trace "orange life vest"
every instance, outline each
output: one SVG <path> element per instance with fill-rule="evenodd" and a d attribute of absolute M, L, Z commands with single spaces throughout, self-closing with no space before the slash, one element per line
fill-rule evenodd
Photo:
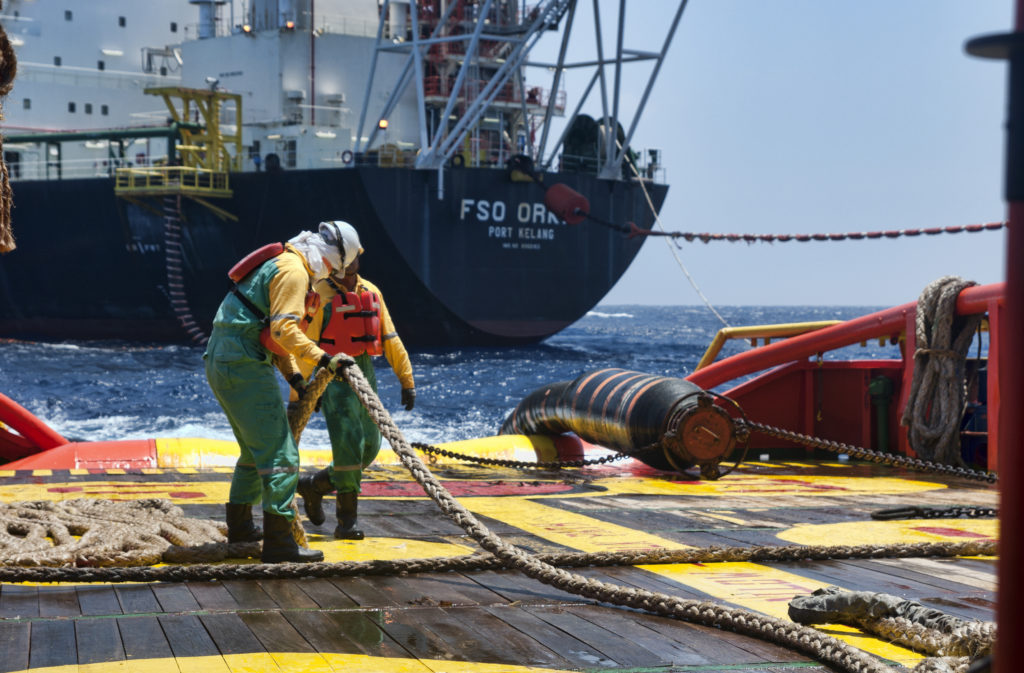
<path fill-rule="evenodd" d="M 380 299 L 377 294 L 369 291 L 338 293 L 330 304 L 330 319 L 322 333 L 319 344 L 321 348 L 330 354 L 344 353 L 354 357 L 365 352 L 372 356 L 380 355 L 384 352 L 381 339 L 380 306 Z"/>
<path fill-rule="evenodd" d="M 246 296 L 239 289 L 238 284 L 253 271 L 267 261 L 283 253 L 286 249 L 285 244 L 277 242 L 265 245 L 252 252 L 233 266 L 228 273 L 230 279 L 235 283 L 231 291 L 259 320 L 263 327 L 260 333 L 259 339 L 264 348 L 273 353 L 284 356 L 290 355 L 287 351 L 274 340 L 270 332 L 270 318 Z M 305 314 L 299 323 L 299 328 L 304 332 L 312 318 L 320 308 L 321 300 L 319 293 L 309 288 L 306 293 L 304 310 Z"/>

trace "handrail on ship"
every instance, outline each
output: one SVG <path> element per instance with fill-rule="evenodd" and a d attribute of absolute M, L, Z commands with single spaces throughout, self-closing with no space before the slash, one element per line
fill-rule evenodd
<path fill-rule="evenodd" d="M 731 339 L 749 339 L 752 347 L 756 347 L 758 338 L 763 340 L 766 347 L 772 338 L 782 338 L 791 337 L 825 328 L 843 322 L 838 320 L 826 320 L 824 321 L 814 321 L 733 327 L 728 327 L 720 329 L 709 345 L 694 371 L 698 371 L 711 364 L 717 357 L 727 341 Z"/>
<path fill-rule="evenodd" d="M 904 331 L 908 324 L 913 334 L 917 302 L 915 301 L 800 335 L 716 362 L 690 374 L 686 379 L 707 390 L 744 376 L 822 352 L 841 348 Z M 990 312 L 994 305 L 1004 306 L 1005 282 L 966 288 L 957 299 L 956 310 L 960 315 Z"/>
<path fill-rule="evenodd" d="M 898 408 L 903 409 L 909 396 L 915 363 L 917 302 L 915 301 L 800 335 L 720 360 L 688 375 L 685 379 L 706 390 L 775 367 L 808 358 L 824 352 L 887 336 L 904 334 L 903 363 L 903 381 L 899 396 Z M 969 287 L 961 292 L 956 301 L 956 312 L 960 315 L 987 313 L 990 324 L 989 359 L 997 362 L 1001 348 L 1006 348 L 1015 336 L 1005 329 L 1007 284 L 1003 282 Z M 989 367 L 987 386 L 988 414 L 990 418 L 1000 418 L 1000 367 Z M 989 468 L 996 471 L 1000 446 L 998 425 L 988 428 Z M 902 436 L 901 445 L 907 440 Z"/>

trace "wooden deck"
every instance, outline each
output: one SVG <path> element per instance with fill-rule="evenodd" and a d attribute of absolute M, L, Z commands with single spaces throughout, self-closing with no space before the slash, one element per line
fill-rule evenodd
<path fill-rule="evenodd" d="M 0 671 L 336 671 L 483 672 L 539 670 L 602 671 L 823 671 L 827 668 L 789 650 L 744 636 L 606 605 L 556 590 L 511 570 L 380 577 L 107 585 L 0 586 Z M 450 466 L 436 472 L 460 501 L 506 539 L 534 552 L 703 547 L 710 546 L 854 544 L 995 538 L 995 519 L 871 520 L 872 511 L 900 506 L 997 506 L 996 486 L 844 463 L 750 463 L 717 482 L 681 481 L 631 462 L 598 468 L 545 473 Z M 584 576 L 689 598 L 706 599 L 784 617 L 789 599 L 827 585 L 895 594 L 967 619 L 992 620 L 995 595 L 995 558 L 775 562 L 584 568 Z M 359 514 L 368 539 L 358 542 L 333 541 L 333 511 L 322 528 L 307 526 L 312 546 L 324 550 L 329 560 L 397 559 L 460 555 L 476 549 L 460 529 L 444 517 L 400 467 L 377 467 L 368 472 Z M 2 501 L 76 498 L 168 497 L 194 517 L 221 518 L 231 470 L 206 470 L 7 472 L 0 488 Z M 841 626 L 821 627 L 885 659 L 912 665 L 920 656 Z"/>

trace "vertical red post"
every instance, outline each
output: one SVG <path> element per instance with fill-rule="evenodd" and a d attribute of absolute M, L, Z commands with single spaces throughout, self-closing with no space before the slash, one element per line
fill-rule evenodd
<path fill-rule="evenodd" d="M 1008 672 L 1019 667 L 1017 641 L 1024 633 L 1024 575 L 1024 538 L 1021 527 L 1024 516 L 1024 460 L 1022 456 L 1022 412 L 1024 408 L 1024 197 L 1021 142 L 1024 138 L 1024 108 L 1024 50 L 1018 40 L 1010 48 L 1006 165 L 1006 196 L 1009 206 L 1009 226 L 1006 257 L 1007 295 L 1005 318 L 1000 333 L 1002 343 L 1001 354 L 999 439 L 1000 485 L 1000 540 L 998 569 L 997 623 L 999 636 L 995 651 L 996 671 Z M 1024 0 L 1016 0 L 1014 38 L 1024 37 Z"/>
<path fill-rule="evenodd" d="M 1024 536 L 1021 531 L 1024 520 L 1024 434 L 1022 430 L 1022 412 L 1024 408 L 1024 200 L 1016 200 L 1009 203 L 1010 224 L 1007 247 L 1007 300 L 1003 323 L 1000 327 L 1000 404 L 998 447 L 1000 498 L 1000 535 L 998 569 L 997 621 L 998 635 L 995 654 L 996 670 L 1001 673 L 1019 670 L 1017 642 L 1024 633 L 1024 574 Z M 1023 15 L 1020 0 L 1017 13 L 1018 19 Z"/>
<path fill-rule="evenodd" d="M 999 409 L 997 441 L 1000 493 L 1000 534 L 998 568 L 998 590 L 996 611 L 998 634 L 995 650 L 995 670 L 999 673 L 1010 673 L 1019 669 L 1017 645 L 1024 632 L 1024 537 L 1021 533 L 1024 510 L 1024 468 L 1022 418 L 1024 407 L 1024 0 L 1016 0 L 1014 33 L 976 37 L 968 42 L 966 51 L 976 56 L 1009 60 L 1005 157 L 1005 193 L 1009 214 L 1006 256 L 1006 309 L 1000 316 L 997 336 Z"/>

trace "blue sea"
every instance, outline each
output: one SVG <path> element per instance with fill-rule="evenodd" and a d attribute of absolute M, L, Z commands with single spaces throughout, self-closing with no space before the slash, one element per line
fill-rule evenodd
<path fill-rule="evenodd" d="M 657 375 L 684 377 L 691 373 L 723 322 L 706 307 L 600 306 L 562 332 L 537 345 L 524 347 L 410 350 L 418 396 L 412 412 L 399 406 L 400 385 L 383 358 L 376 358 L 380 397 L 409 441 L 438 443 L 496 434 L 503 420 L 527 394 L 548 383 L 573 379 L 583 372 L 604 367 L 619 367 Z M 172 437 L 233 438 L 229 425 L 207 386 L 199 347 L 110 342 L 44 343 L 13 341 L 0 343 L 0 391 L 27 408 L 68 439 L 86 441 Z M 873 312 L 880 307 L 728 307 L 716 309 L 727 324 L 735 326 L 853 318 Z M 865 348 L 856 346 L 827 355 L 831 358 L 857 357 L 886 358 L 899 357 L 895 347 L 872 344 Z M 322 415 L 312 418 L 302 437 L 303 448 L 329 448 Z M 721 356 L 750 348 L 746 342 L 728 342 Z"/>

